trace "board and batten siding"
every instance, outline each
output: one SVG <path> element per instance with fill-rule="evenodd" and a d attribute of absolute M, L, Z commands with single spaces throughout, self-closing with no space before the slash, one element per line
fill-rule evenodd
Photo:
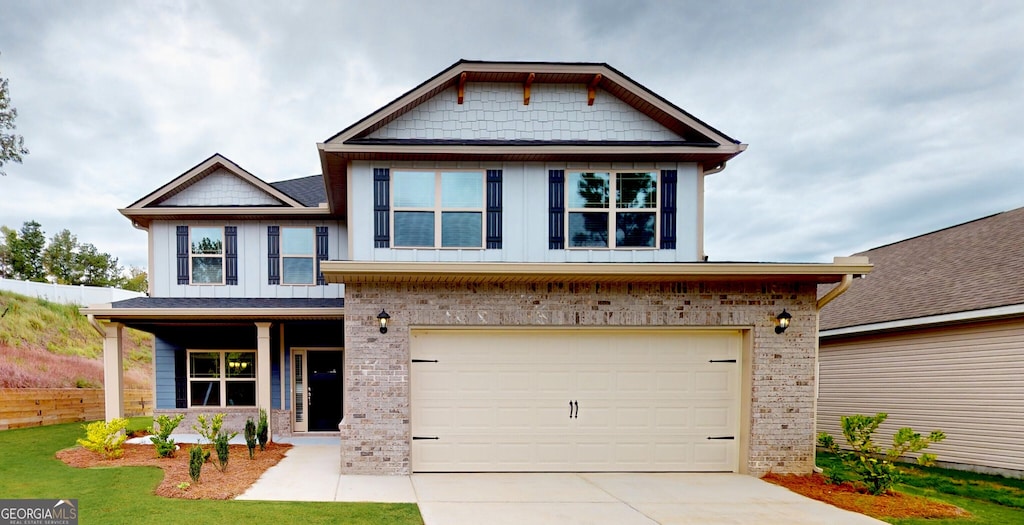
<path fill-rule="evenodd" d="M 349 193 L 349 217 L 366 219 L 350 221 L 351 259 L 360 261 L 473 262 L 639 262 L 696 262 L 700 258 L 702 183 L 698 167 L 692 163 L 656 162 L 575 163 L 426 162 L 373 163 L 358 161 L 352 163 Z M 502 249 L 444 249 L 374 248 L 374 215 L 373 168 L 408 169 L 502 170 Z M 569 170 L 594 171 L 623 170 L 650 171 L 677 170 L 676 201 L 676 249 L 549 249 L 549 232 L 548 185 L 549 170 Z"/>
<path fill-rule="evenodd" d="M 924 435 L 937 428 L 948 436 L 945 441 L 930 446 L 928 451 L 937 454 L 939 462 L 1024 472 L 1024 380 L 1024 320 L 1016 319 L 835 340 L 822 340 L 820 347 L 820 375 L 817 414 L 818 431 L 828 432 L 843 442 L 839 421 L 842 415 L 888 413 L 889 417 L 879 429 L 875 442 L 888 446 L 896 429 L 909 427 Z"/>
<path fill-rule="evenodd" d="M 314 299 L 343 297 L 343 285 L 337 284 L 319 285 L 268 285 L 267 257 L 268 251 L 267 227 L 272 225 L 281 226 L 328 227 L 328 260 L 345 260 L 348 253 L 348 232 L 344 223 L 294 220 L 264 221 L 226 220 L 222 221 L 153 221 L 149 229 L 152 254 L 150 273 L 154 297 L 254 298 L 310 298 Z M 178 225 L 197 226 L 238 226 L 238 285 L 177 285 L 176 260 L 176 229 Z"/>

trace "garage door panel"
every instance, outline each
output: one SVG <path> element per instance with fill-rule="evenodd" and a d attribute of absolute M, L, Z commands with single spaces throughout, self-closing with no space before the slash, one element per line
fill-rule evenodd
<path fill-rule="evenodd" d="M 413 363 L 411 378 L 412 427 L 414 436 L 437 436 L 438 440 L 413 440 L 413 471 L 735 471 L 738 454 L 735 440 L 708 441 L 707 437 L 733 435 L 738 431 L 739 364 L 707 361 L 739 359 L 739 332 L 645 331 L 547 331 L 540 333 L 498 330 L 423 331 L 413 332 L 412 359 L 437 359 L 438 363 Z M 570 401 L 576 401 L 579 410 L 571 417 Z"/>

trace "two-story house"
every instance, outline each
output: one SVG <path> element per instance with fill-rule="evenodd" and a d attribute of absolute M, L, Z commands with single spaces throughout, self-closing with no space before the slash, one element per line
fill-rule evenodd
<path fill-rule="evenodd" d="M 343 473 L 401 473 L 438 471 L 657 471 L 808 472 L 813 467 L 818 310 L 870 267 L 864 259 L 838 259 L 832 264 L 708 262 L 703 249 L 703 181 L 746 147 L 605 64 L 460 61 L 319 145 L 322 175 L 268 184 L 222 157 L 213 156 L 121 212 L 149 233 L 151 297 L 86 308 L 104 328 L 108 418 L 120 413 L 119 387 L 121 326 L 130 326 L 156 334 L 156 410 L 161 413 L 225 412 L 243 420 L 264 407 L 272 413 L 272 432 L 279 435 L 333 431 L 340 440 Z M 815 292 L 822 283 L 840 283 L 820 301 Z"/>

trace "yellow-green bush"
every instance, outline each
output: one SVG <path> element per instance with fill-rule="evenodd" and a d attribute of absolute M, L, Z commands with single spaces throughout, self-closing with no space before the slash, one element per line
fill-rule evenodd
<path fill-rule="evenodd" d="M 116 418 L 108 423 L 104 421 L 98 421 L 82 426 L 86 431 L 86 437 L 77 439 L 77 443 L 88 450 L 104 455 L 109 459 L 120 458 L 123 454 L 123 445 L 127 438 L 125 431 L 129 421 L 125 418 Z"/>

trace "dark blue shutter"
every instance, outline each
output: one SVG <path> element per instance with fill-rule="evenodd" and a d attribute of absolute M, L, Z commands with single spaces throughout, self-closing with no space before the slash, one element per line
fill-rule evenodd
<path fill-rule="evenodd" d="M 321 261 L 326 261 L 328 257 L 328 228 L 325 226 L 318 226 L 316 229 L 316 260 L 317 258 L 316 267 L 317 277 L 316 281 L 317 285 L 326 285 L 326 282 L 320 268 Z"/>
<path fill-rule="evenodd" d="M 189 230 L 188 226 L 177 226 L 176 230 L 177 238 L 177 282 L 180 286 L 189 284 Z"/>
<path fill-rule="evenodd" d="M 237 227 L 233 226 L 225 226 L 225 281 L 226 285 L 238 285 L 237 245 Z"/>
<path fill-rule="evenodd" d="M 175 391 L 175 408 L 182 409 L 187 407 L 188 400 L 187 397 L 187 375 L 186 364 L 187 353 L 185 349 L 178 348 L 174 350 L 174 369 Z"/>
<path fill-rule="evenodd" d="M 487 170 L 487 186 L 486 249 L 502 249 L 502 170 Z"/>
<path fill-rule="evenodd" d="M 385 168 L 374 168 L 374 239 L 376 248 L 388 248 L 390 244 L 389 210 L 390 202 L 389 194 L 390 186 L 390 180 L 389 169 Z"/>
<path fill-rule="evenodd" d="M 677 170 L 661 170 L 661 230 L 660 249 L 676 249 L 676 221 L 677 199 Z"/>
<path fill-rule="evenodd" d="M 280 284 L 280 235 L 279 226 L 268 226 L 268 285 L 276 285 Z"/>
<path fill-rule="evenodd" d="M 564 249 L 564 218 L 565 210 L 564 185 L 565 183 L 564 170 L 549 170 L 549 249 Z"/>

